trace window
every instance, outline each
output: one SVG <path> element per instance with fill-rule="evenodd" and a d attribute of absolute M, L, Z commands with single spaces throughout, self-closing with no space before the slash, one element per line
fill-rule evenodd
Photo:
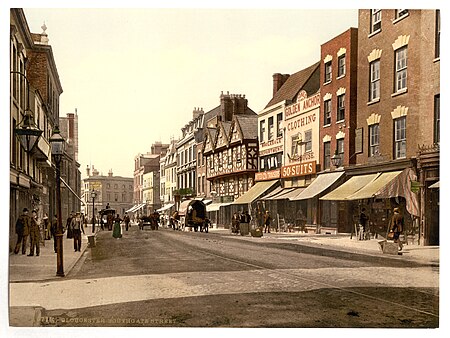
<path fill-rule="evenodd" d="M 17 164 L 17 140 L 14 134 L 15 134 L 14 130 L 16 129 L 16 125 L 17 123 L 15 118 L 13 118 L 12 127 L 13 128 L 11 134 L 11 143 L 12 147 L 11 156 L 11 162 L 15 167 Z"/>
<path fill-rule="evenodd" d="M 369 157 L 371 157 L 379 154 L 379 124 L 374 124 L 369 126 Z"/>
<path fill-rule="evenodd" d="M 198 180 L 198 186 L 197 190 L 200 194 L 201 190 L 201 178 L 199 175 Z"/>
<path fill-rule="evenodd" d="M 407 85 L 407 47 L 405 47 L 398 49 L 395 53 L 395 62 L 396 68 L 395 75 L 396 73 L 395 84 L 395 92 L 406 89 Z"/>
<path fill-rule="evenodd" d="M 396 12 L 396 16 L 395 14 L 396 19 L 398 19 L 407 15 L 408 15 L 408 9 L 397 9 Z"/>
<path fill-rule="evenodd" d="M 345 94 L 344 94 L 337 96 L 337 121 L 341 121 L 345 120 Z"/>
<path fill-rule="evenodd" d="M 274 120 L 273 116 L 268 118 L 268 140 L 272 140 L 274 135 Z"/>
<path fill-rule="evenodd" d="M 379 98 L 380 96 L 380 60 L 377 60 L 370 63 L 370 82 L 369 97 L 369 101 L 373 101 Z"/>
<path fill-rule="evenodd" d="M 331 81 L 332 77 L 332 65 L 331 61 L 330 61 L 325 64 L 325 77 L 324 82 L 326 83 Z"/>
<path fill-rule="evenodd" d="M 312 150 L 312 129 L 310 129 L 305 131 L 305 141 L 304 139 L 305 147 L 305 152 L 308 152 Z"/>
<path fill-rule="evenodd" d="M 373 33 L 378 31 L 381 30 L 381 9 L 372 9 L 371 12 L 371 26 L 370 33 Z"/>
<path fill-rule="evenodd" d="M 435 57 L 438 58 L 440 57 L 440 37 L 441 25 L 440 14 L 440 10 L 437 10 L 436 13 L 436 24 L 435 43 Z"/>
<path fill-rule="evenodd" d="M 282 113 L 278 113 L 280 114 L 277 114 L 277 137 L 281 137 L 282 135 L 282 130 L 281 126 L 282 122 Z"/>
<path fill-rule="evenodd" d="M 214 165 L 213 156 L 212 156 L 210 157 L 209 158 L 210 170 L 213 170 L 214 169 Z"/>
<path fill-rule="evenodd" d="M 440 95 L 436 95 L 434 98 L 434 143 L 439 143 L 440 141 Z"/>
<path fill-rule="evenodd" d="M 330 125 L 331 123 L 331 100 L 326 100 L 324 103 L 324 125 Z"/>
<path fill-rule="evenodd" d="M 260 123 L 260 142 L 264 142 L 265 126 L 265 120 L 261 120 Z"/>
<path fill-rule="evenodd" d="M 394 120 L 394 143 L 395 149 L 394 156 L 395 154 L 395 159 L 404 158 L 406 157 L 406 117 L 404 116 Z"/>
<path fill-rule="evenodd" d="M 299 138 L 300 134 L 295 135 L 291 136 L 291 157 L 298 155 L 298 144 L 297 142 Z"/>
<path fill-rule="evenodd" d="M 241 161 L 241 149 L 239 146 L 236 150 L 236 159 L 237 163 L 240 163 Z"/>
<path fill-rule="evenodd" d="M 344 138 L 340 138 L 342 139 L 337 139 L 337 152 L 341 159 L 341 164 L 343 163 L 344 157 Z"/>
<path fill-rule="evenodd" d="M 331 143 L 329 142 L 324 142 L 323 146 L 324 164 L 324 169 L 330 169 L 330 159 L 331 153 L 330 151 L 331 147 Z"/>
<path fill-rule="evenodd" d="M 228 165 L 231 165 L 232 163 L 232 149 L 230 148 L 229 147 L 227 156 L 228 160 Z"/>
<path fill-rule="evenodd" d="M 337 76 L 339 77 L 344 76 L 346 71 L 345 66 L 345 54 L 338 57 L 338 72 Z"/>
<path fill-rule="evenodd" d="M 17 99 L 18 93 L 18 87 L 17 83 L 18 75 L 14 74 L 13 77 L 13 96 L 16 100 Z M 13 45 L 13 71 L 17 71 L 17 54 L 15 45 Z"/>

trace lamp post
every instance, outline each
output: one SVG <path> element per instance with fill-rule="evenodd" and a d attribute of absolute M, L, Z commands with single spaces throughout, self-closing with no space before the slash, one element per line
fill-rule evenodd
<path fill-rule="evenodd" d="M 96 232 L 95 231 L 95 199 L 97 194 L 96 194 L 95 190 L 93 190 L 91 191 L 92 205 L 92 233 Z"/>
<path fill-rule="evenodd" d="M 56 187 L 57 219 L 56 240 L 57 262 L 57 270 L 56 275 L 61 277 L 65 276 L 64 272 L 63 261 L 63 233 L 62 222 L 61 199 L 61 184 L 60 165 L 63 157 L 65 141 L 63 137 L 60 135 L 59 126 L 55 126 L 52 136 L 50 139 L 51 147 L 52 159 L 54 159 L 56 167 Z"/>
<path fill-rule="evenodd" d="M 341 158 L 339 154 L 338 153 L 337 148 L 334 154 L 331 158 L 331 162 L 335 168 L 338 168 L 339 167 L 341 162 Z"/>

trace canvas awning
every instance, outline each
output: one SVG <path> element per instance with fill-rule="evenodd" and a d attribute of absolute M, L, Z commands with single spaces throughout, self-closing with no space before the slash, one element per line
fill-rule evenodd
<path fill-rule="evenodd" d="M 135 212 L 143 208 L 146 204 L 147 203 L 144 203 L 136 205 L 131 208 L 125 211 L 128 212 Z"/>
<path fill-rule="evenodd" d="M 280 181 L 278 180 L 272 180 L 268 181 L 264 181 L 258 182 L 251 187 L 248 191 L 237 199 L 231 204 L 249 204 L 251 203 L 272 187 Z"/>
<path fill-rule="evenodd" d="M 283 191 L 272 198 L 274 200 L 279 200 L 290 199 L 298 195 L 306 189 L 307 188 L 302 187 L 298 187 L 296 188 L 288 188 Z"/>
<path fill-rule="evenodd" d="M 436 182 L 429 187 L 429 188 L 436 189 L 440 188 L 440 181 L 438 181 Z"/>
<path fill-rule="evenodd" d="M 159 209 L 155 210 L 158 212 L 164 211 L 169 209 L 175 205 L 173 203 L 169 203 L 171 204 L 168 204 L 164 206 Z"/>
<path fill-rule="evenodd" d="M 230 205 L 231 203 L 231 202 L 229 203 L 213 203 L 206 206 L 206 211 L 209 212 L 213 211 L 217 211 L 221 208 L 219 207 Z"/>
<path fill-rule="evenodd" d="M 277 195 L 283 191 L 284 190 L 283 188 L 279 186 L 280 187 L 276 187 L 274 190 L 263 197 L 260 199 L 265 200 L 269 200 L 273 197 Z"/>
<path fill-rule="evenodd" d="M 369 183 L 359 190 L 350 196 L 345 199 L 347 200 L 353 200 L 368 199 L 374 197 L 378 191 L 384 187 L 388 184 L 400 174 L 403 172 L 401 171 L 390 172 L 382 173 L 374 180 Z"/>
<path fill-rule="evenodd" d="M 352 195 L 358 191 L 377 178 L 381 173 L 376 173 L 372 174 L 356 176 L 351 177 L 350 179 L 329 193 L 324 196 L 319 199 L 321 200 L 346 200 Z"/>
<path fill-rule="evenodd" d="M 303 200 L 312 198 L 316 196 L 327 189 L 341 177 L 345 174 L 342 170 L 341 172 L 337 172 L 322 174 L 317 177 L 311 184 L 302 191 L 299 191 L 299 194 L 290 198 L 290 200 Z"/>

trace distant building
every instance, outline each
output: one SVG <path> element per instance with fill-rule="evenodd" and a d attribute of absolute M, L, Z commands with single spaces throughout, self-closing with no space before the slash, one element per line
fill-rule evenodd
<path fill-rule="evenodd" d="M 107 204 L 118 213 L 123 216 L 125 212 L 133 206 L 133 178 L 131 177 L 114 176 L 112 170 L 109 171 L 107 176 L 102 175 L 94 166 L 90 167 L 86 167 L 86 177 L 83 181 L 83 191 L 84 211 L 90 221 L 94 212 L 97 217 L 99 211 L 105 208 Z M 95 192 L 95 199 L 92 198 L 92 192 Z"/>

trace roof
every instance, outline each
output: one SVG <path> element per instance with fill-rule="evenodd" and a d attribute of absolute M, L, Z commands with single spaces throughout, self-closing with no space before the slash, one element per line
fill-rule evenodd
<path fill-rule="evenodd" d="M 243 139 L 256 139 L 258 136 L 258 127 L 257 123 L 258 117 L 257 115 L 245 115 L 237 114 L 239 115 L 235 115 L 240 127 L 243 134 Z"/>
<path fill-rule="evenodd" d="M 304 87 L 307 82 L 311 77 L 315 71 L 319 69 L 320 61 L 296 73 L 292 74 L 275 94 L 266 106 L 266 108 L 282 101 L 286 100 L 293 101 L 296 96 L 300 90 Z M 318 81 L 316 90 L 320 89 L 320 85 Z"/>

